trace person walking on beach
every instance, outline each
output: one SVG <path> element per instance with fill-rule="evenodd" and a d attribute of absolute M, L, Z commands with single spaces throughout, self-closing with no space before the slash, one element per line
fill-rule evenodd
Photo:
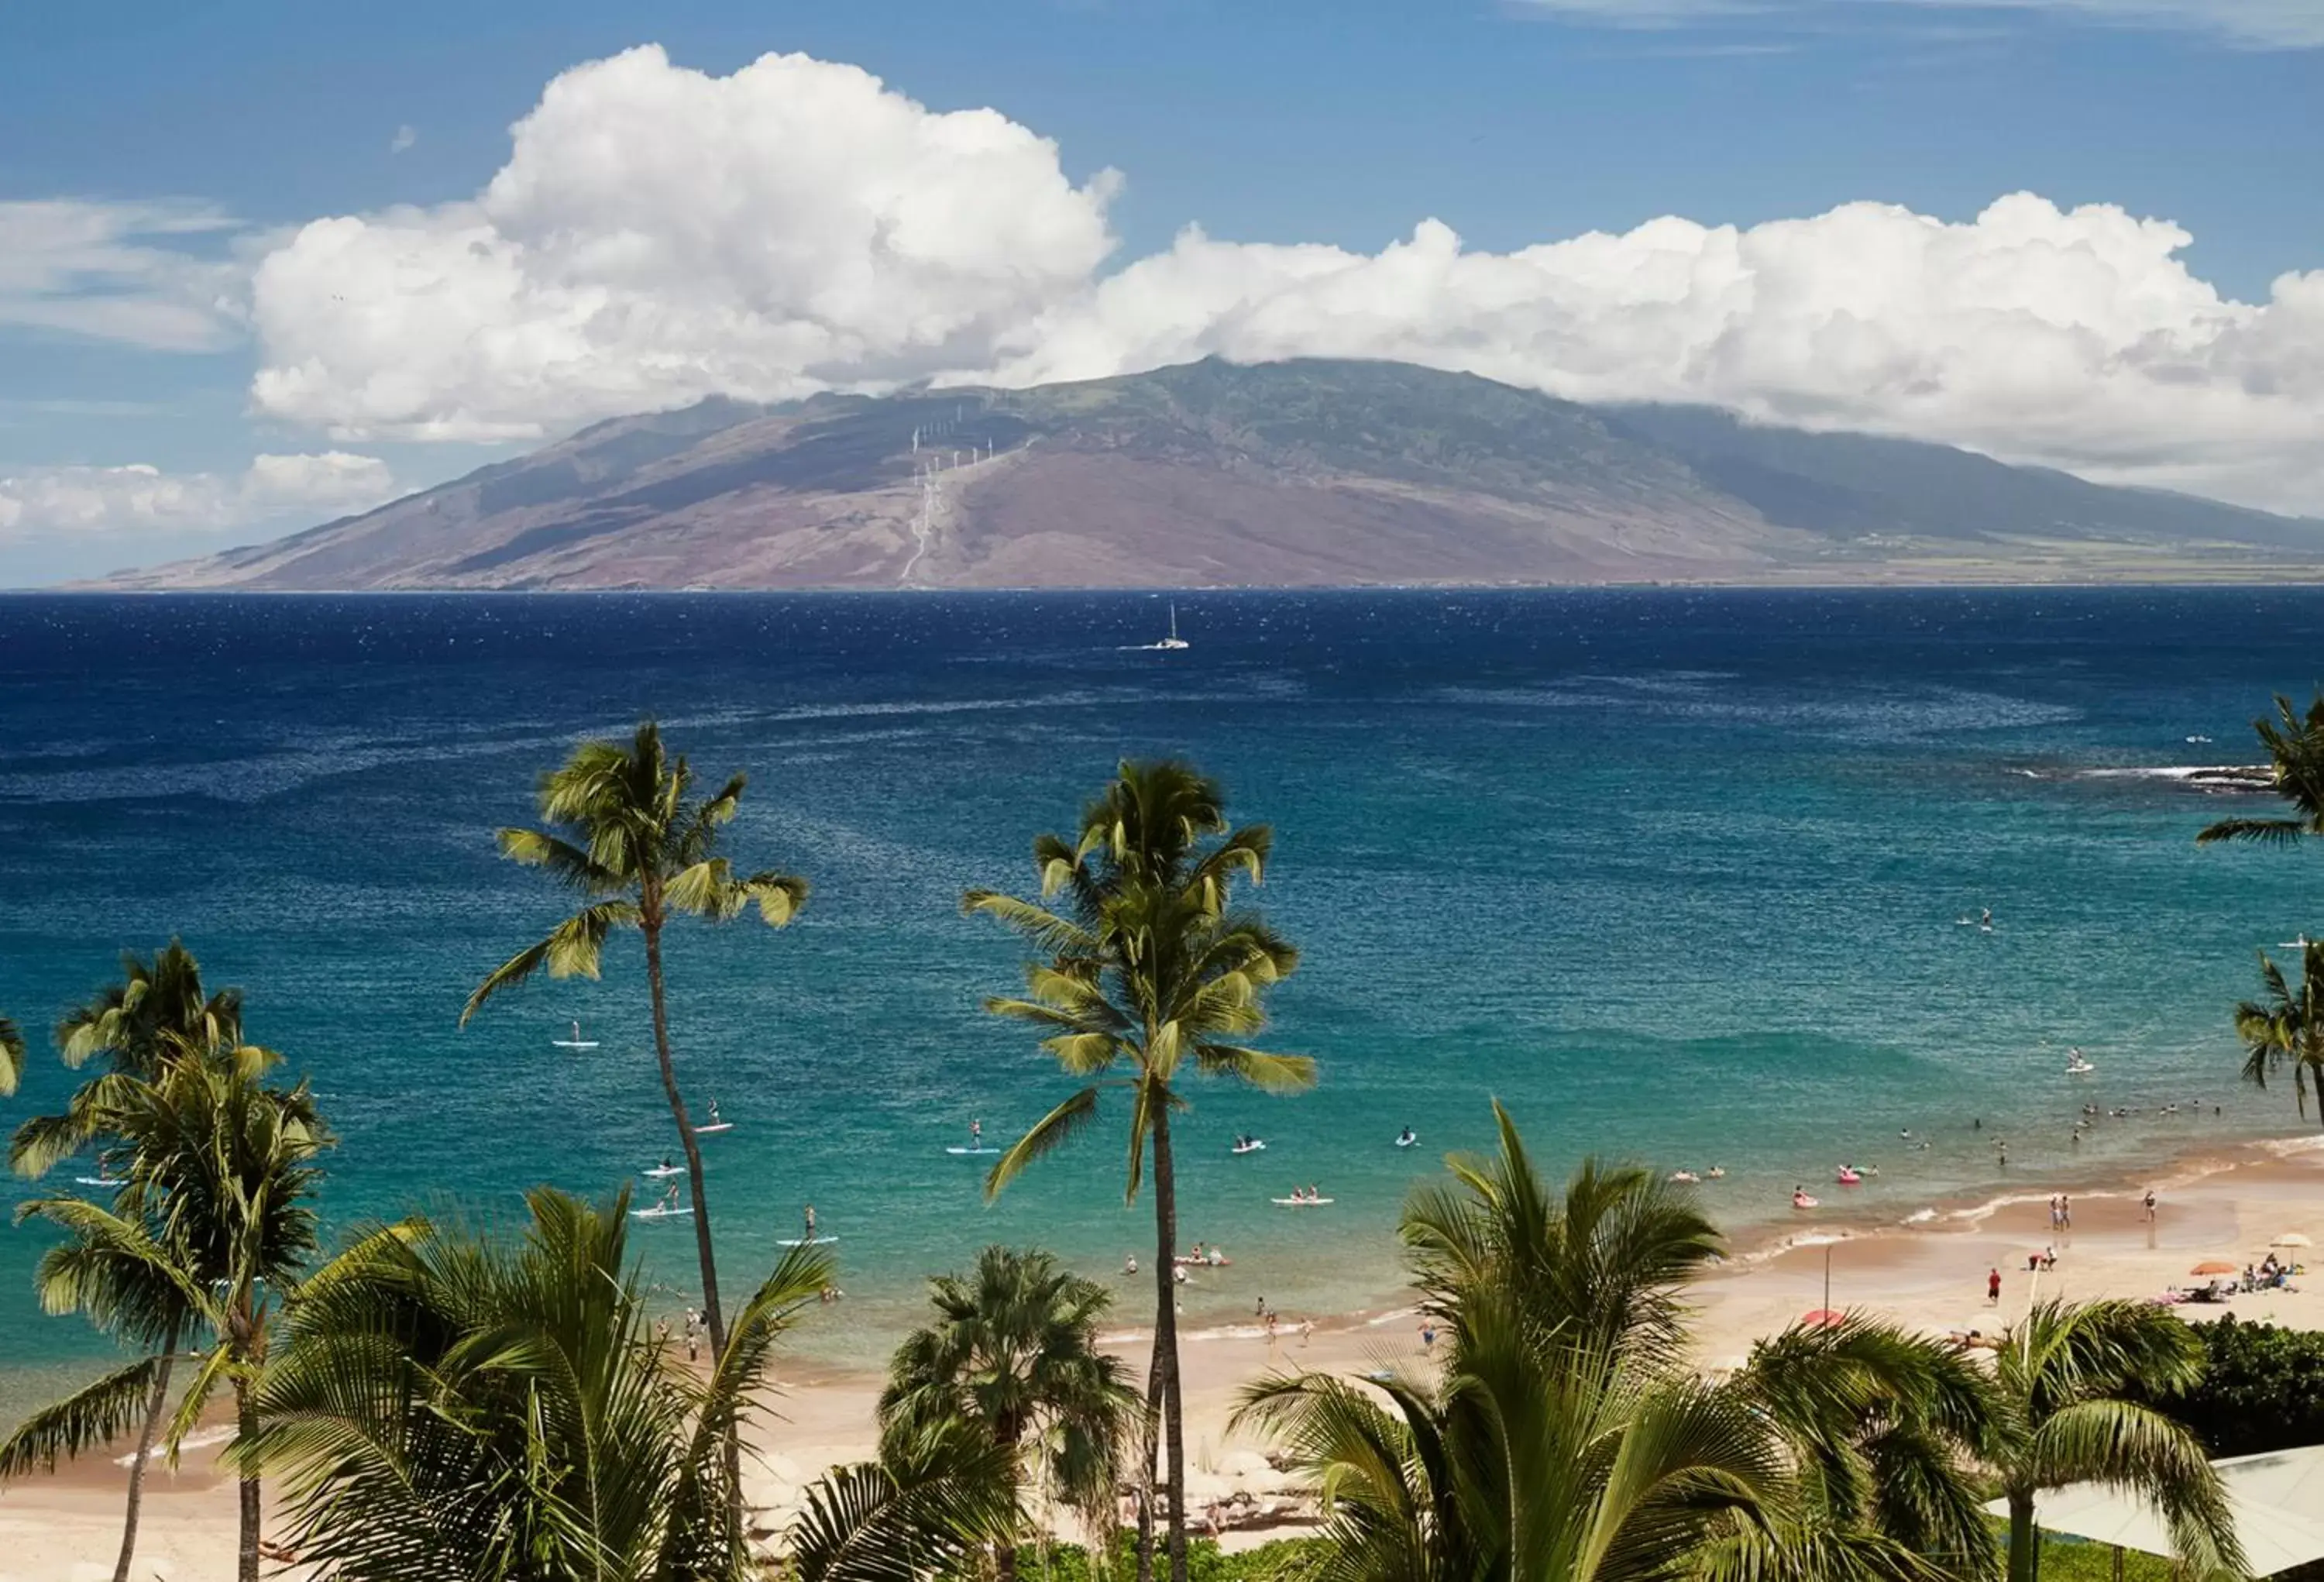
<path fill-rule="evenodd" d="M 2069 1231 L 2071 1227 L 2071 1214 L 2070 1196 L 2061 1193 L 2059 1201 L 2060 1229 Z"/>
<path fill-rule="evenodd" d="M 2002 1276 L 1997 1265 L 1989 1269 L 1987 1280 L 1987 1300 L 1989 1305 L 1998 1306 L 2002 1284 Z"/>
<path fill-rule="evenodd" d="M 2156 1218 L 2156 1196 L 2150 1187 L 2144 1193 L 2143 1202 L 2145 1221 L 2150 1224 L 2154 1223 Z"/>

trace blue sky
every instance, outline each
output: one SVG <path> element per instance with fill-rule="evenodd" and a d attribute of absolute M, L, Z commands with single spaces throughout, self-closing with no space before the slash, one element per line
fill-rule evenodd
<path fill-rule="evenodd" d="M 510 128 L 567 69 L 650 42 L 676 67 L 720 79 L 769 51 L 858 65 L 935 113 L 988 106 L 1046 140 L 1075 190 L 1110 168 L 1123 183 L 1102 200 L 1111 248 L 1083 281 L 1079 254 L 1055 272 L 1071 292 L 1167 249 L 1190 223 L 1222 242 L 1326 245 L 1367 258 L 1439 219 L 1473 253 L 1496 254 L 1676 215 L 1706 228 L 1804 218 L 1868 199 L 1961 226 L 2011 192 L 2173 222 L 2192 236 L 2176 264 L 2227 301 L 2264 304 L 2277 276 L 2324 268 L 2324 213 L 2316 171 L 2324 120 L 2324 0 L 2080 0 L 1976 7 L 1895 0 L 1726 5 L 1714 0 L 1001 0 L 973 6 L 880 0 L 644 6 L 595 0 L 344 7 L 185 1 L 0 11 L 0 202 L 66 199 L 100 215 L 166 201 L 177 206 L 162 236 L 134 241 L 224 302 L 266 253 L 308 220 L 468 200 L 510 157 Z M 413 418 L 333 427 L 323 400 L 254 402 L 257 369 L 323 355 L 226 307 L 190 347 L 169 332 L 76 329 L 60 299 L 143 291 L 142 261 L 125 276 L 45 278 L 12 319 L 8 267 L 0 263 L 0 478 L 18 478 L 15 526 L 0 504 L 0 584 L 77 573 L 290 528 L 373 476 L 355 460 L 263 488 L 243 476 L 254 456 L 341 456 L 383 466 L 398 486 L 431 483 L 522 442 Z M 2324 514 L 2307 476 L 2218 449 L 2157 459 L 2155 479 Z M 99 501 L 69 522 L 73 469 L 130 466 L 208 481 L 208 494 L 166 523 Z M 2036 457 L 2134 476 L 2143 452 L 2104 428 L 2121 401 L 2100 392 L 2088 430 Z M 1864 424 L 1982 445 L 1978 419 L 1869 405 Z M 1535 382 L 1568 394 L 1621 393 L 1620 383 L 1546 364 Z M 1012 320 L 991 362 L 1046 368 Z M 550 402 L 536 414 L 549 433 L 589 409 Z M 2260 421 L 2299 441 L 2306 406 Z M 1770 416 L 1810 409 L 1797 392 L 1766 393 Z M 1763 384 L 1702 393 L 1747 407 Z"/>

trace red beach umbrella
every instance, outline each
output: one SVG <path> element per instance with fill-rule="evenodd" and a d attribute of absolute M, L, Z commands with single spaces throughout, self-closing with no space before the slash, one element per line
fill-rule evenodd
<path fill-rule="evenodd" d="M 2232 1263 L 2219 1260 L 2210 1260 L 2197 1263 L 2190 1271 L 2191 1274 L 2201 1276 L 2233 1274 L 2238 1272 L 2239 1266 Z"/>
<path fill-rule="evenodd" d="M 1804 1327 L 1816 1328 L 1838 1326 L 1844 1322 L 1846 1315 L 1842 1312 L 1826 1308 L 1821 1308 L 1809 1311 L 1803 1317 L 1799 1323 Z"/>

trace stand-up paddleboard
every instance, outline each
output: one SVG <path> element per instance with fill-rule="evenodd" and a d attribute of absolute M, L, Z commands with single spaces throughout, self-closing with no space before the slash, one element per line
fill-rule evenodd
<path fill-rule="evenodd" d="M 733 1123 L 722 1121 L 715 1123 L 694 1127 L 693 1130 L 697 1136 L 715 1134 L 728 1131 L 733 1128 Z"/>
<path fill-rule="evenodd" d="M 840 1238 L 835 1235 L 819 1235 L 812 1238 L 790 1238 L 779 1240 L 778 1245 L 794 1248 L 803 1246 L 822 1245 L 835 1243 Z"/>
<path fill-rule="evenodd" d="M 1262 1140 L 1253 1139 L 1247 1143 L 1237 1143 L 1231 1145 L 1231 1154 L 1242 1155 L 1264 1151 L 1268 1144 Z"/>
<path fill-rule="evenodd" d="M 695 1211 L 691 1205 L 675 1207 L 657 1206 L 643 1209 L 632 1210 L 630 1217 L 643 1219 L 653 1219 L 692 1217 Z"/>
<path fill-rule="evenodd" d="M 1416 1133 L 1410 1136 L 1400 1136 L 1395 1140 L 1395 1145 L 1400 1148 L 1407 1148 L 1416 1145 L 1418 1139 Z"/>
<path fill-rule="evenodd" d="M 1270 1200 L 1277 1206 L 1292 1207 L 1329 1206 L 1336 1200 L 1329 1197 L 1316 1198 L 1275 1198 Z"/>
<path fill-rule="evenodd" d="M 577 1021 L 572 1023 L 572 1036 L 567 1040 L 551 1040 L 552 1047 L 569 1050 L 591 1050 L 599 1047 L 598 1041 L 585 1040 L 581 1037 L 581 1027 Z"/>
<path fill-rule="evenodd" d="M 643 1169 L 641 1172 L 642 1176 L 651 1179 L 661 1179 L 684 1174 L 687 1167 L 675 1165 L 666 1165 Z"/>
<path fill-rule="evenodd" d="M 126 1178 L 115 1178 L 105 1176 L 78 1176 L 74 1179 L 79 1184 L 87 1186 L 109 1188 L 117 1187 L 126 1184 Z"/>
<path fill-rule="evenodd" d="M 995 1147 L 953 1145 L 946 1147 L 945 1151 L 947 1154 L 956 1156 L 979 1155 L 994 1155 L 1001 1152 Z"/>

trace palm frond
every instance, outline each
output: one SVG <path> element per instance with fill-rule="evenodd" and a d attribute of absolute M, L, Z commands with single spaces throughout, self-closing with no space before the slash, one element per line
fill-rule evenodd
<path fill-rule="evenodd" d="M 811 1487 L 805 1508 L 788 1536 L 788 1546 L 800 1582 L 915 1582 L 951 1572 L 979 1549 L 1014 1539 L 1016 1511 L 1013 1452 L 953 1423 L 885 1447 L 881 1460 L 836 1468 Z"/>
<path fill-rule="evenodd" d="M 152 1408 L 154 1388 L 163 1358 L 150 1355 L 115 1370 L 60 1400 L 27 1416 L 0 1446 L 0 1482 L 34 1471 L 53 1472 L 59 1461 L 73 1459 L 90 1449 L 100 1449 L 134 1429 Z"/>
<path fill-rule="evenodd" d="M 1269 1094 L 1280 1095 L 1304 1091 L 1315 1086 L 1317 1067 L 1311 1057 L 1275 1054 L 1240 1046 L 1206 1042 L 1196 1046 L 1197 1069 L 1205 1075 L 1234 1078 Z"/>
<path fill-rule="evenodd" d="M 1084 1087 L 1047 1114 L 1002 1155 L 988 1174 L 984 1190 L 988 1201 L 996 1197 L 1028 1166 L 1071 1140 L 1095 1118 L 1100 1088 L 1092 1086 Z"/>
<path fill-rule="evenodd" d="M 521 828 L 504 828 L 497 832 L 496 841 L 502 856 L 522 865 L 542 868 L 565 885 L 587 895 L 599 895 L 622 888 L 626 882 L 625 875 L 600 865 L 586 850 L 549 832 Z"/>
<path fill-rule="evenodd" d="M 26 1057 L 26 1047 L 17 1024 L 4 1015 L 0 1015 L 0 1096 L 15 1094 L 20 1083 Z"/>
<path fill-rule="evenodd" d="M 2217 820 L 2198 833 L 2196 840 L 2199 845 L 2240 842 L 2282 845 L 2295 844 L 2310 832 L 2301 820 L 2282 819 L 2245 819 Z"/>

